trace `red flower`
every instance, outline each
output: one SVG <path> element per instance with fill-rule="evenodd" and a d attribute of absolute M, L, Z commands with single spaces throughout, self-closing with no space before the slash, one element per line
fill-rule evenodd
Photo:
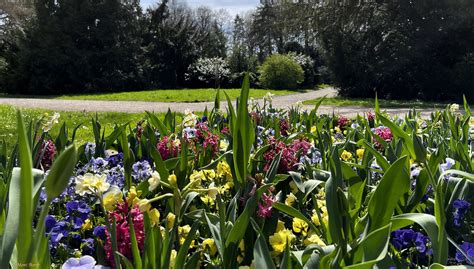
<path fill-rule="evenodd" d="M 171 142 L 168 136 L 164 136 L 162 140 L 159 141 L 157 145 L 157 149 L 159 152 L 163 160 L 166 160 L 172 157 L 177 157 L 178 155 L 179 150 L 181 149 L 181 145 L 175 145 L 172 140 Z"/>
<path fill-rule="evenodd" d="M 337 123 L 338 127 L 342 128 L 341 129 L 343 128 L 350 123 L 349 119 L 348 118 L 344 116 L 340 116 Z"/>

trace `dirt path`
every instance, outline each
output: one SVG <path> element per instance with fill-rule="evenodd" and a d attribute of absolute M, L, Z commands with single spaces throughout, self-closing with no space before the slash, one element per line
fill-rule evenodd
<path fill-rule="evenodd" d="M 106 112 L 115 112 L 140 113 L 145 111 L 166 112 L 169 107 L 172 111 L 183 112 L 187 109 L 194 111 L 203 111 L 206 107 L 209 109 L 213 107 L 213 102 L 189 103 L 176 103 L 154 102 L 132 101 L 107 101 L 73 100 L 40 99 L 26 98 L 0 98 L 0 104 L 5 104 L 23 108 L 39 108 L 60 111 Z M 326 88 L 320 90 L 289 95 L 277 96 L 273 97 L 273 106 L 280 108 L 288 108 L 300 101 L 315 99 L 325 96 L 330 97 L 336 96 L 337 92 L 334 88 Z M 353 116 L 359 114 L 363 114 L 371 109 L 360 107 L 343 107 L 321 106 L 319 110 L 322 113 L 330 113 L 343 114 L 349 116 Z M 410 109 L 386 109 L 389 114 L 406 114 Z M 429 114 L 432 110 L 428 109 L 420 110 L 424 115 Z M 227 102 L 221 102 L 221 107 L 226 108 Z M 306 107 L 311 109 L 311 106 Z"/>

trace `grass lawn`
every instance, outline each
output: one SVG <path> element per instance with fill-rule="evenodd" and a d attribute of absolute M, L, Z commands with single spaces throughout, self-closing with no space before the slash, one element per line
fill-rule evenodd
<path fill-rule="evenodd" d="M 413 101 L 401 100 L 391 100 L 379 99 L 380 107 L 385 108 L 444 108 L 448 103 L 441 103 L 429 102 L 417 100 Z M 330 98 L 326 98 L 322 103 L 322 105 L 338 106 L 340 107 L 349 106 L 375 107 L 375 99 L 369 99 L 371 98 L 363 99 L 352 98 L 338 97 L 334 97 Z M 318 99 L 310 100 L 302 102 L 307 105 L 313 105 L 317 103 Z"/>
<path fill-rule="evenodd" d="M 58 134 L 60 126 L 65 122 L 66 122 L 69 129 L 69 136 L 71 136 L 74 128 L 81 123 L 83 124 L 78 130 L 76 134 L 76 142 L 80 144 L 94 140 L 91 122 L 91 118 L 95 117 L 96 113 L 74 112 L 60 112 L 59 124 L 55 124 L 49 133 L 54 137 Z M 2 127 L 0 130 L 0 140 L 5 140 L 10 146 L 16 143 L 17 136 L 16 117 L 16 108 L 6 105 L 0 105 L 0 121 L 3 122 Z M 145 117 L 145 113 L 132 114 L 126 113 L 98 113 L 98 118 L 100 123 L 106 130 L 106 136 L 112 132 L 115 124 L 123 124 L 130 122 L 132 125 Z M 47 113 L 51 116 L 54 112 L 49 110 L 37 109 L 21 109 L 26 123 L 34 118 L 38 119 Z M 158 118 L 164 118 L 164 114 L 158 114 Z M 178 115 L 177 120 L 182 120 Z"/>
<path fill-rule="evenodd" d="M 140 101 L 163 102 L 199 102 L 214 101 L 216 93 L 216 89 L 179 89 L 177 90 L 156 90 L 132 92 L 110 93 L 90 94 L 68 95 L 54 97 L 55 99 L 78 100 L 97 100 L 120 101 Z M 268 92 L 270 92 L 275 95 L 284 95 L 293 94 L 305 91 L 303 90 L 298 91 L 290 90 L 275 90 L 251 89 L 250 93 L 250 97 L 261 98 Z M 240 89 L 224 89 L 231 99 L 233 100 L 240 95 Z M 225 100 L 225 95 L 221 93 L 221 100 Z"/>

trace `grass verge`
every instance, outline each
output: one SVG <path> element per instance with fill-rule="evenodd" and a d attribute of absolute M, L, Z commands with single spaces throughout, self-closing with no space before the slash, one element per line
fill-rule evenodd
<path fill-rule="evenodd" d="M 429 102 L 417 100 L 410 101 L 404 100 L 391 100 L 379 99 L 380 107 L 385 108 L 444 108 L 449 103 L 443 103 Z M 330 98 L 326 98 L 322 103 L 322 105 L 327 105 L 340 107 L 349 106 L 371 107 L 375 107 L 375 99 L 368 98 L 366 99 L 351 98 L 339 97 L 334 97 Z M 313 105 L 317 103 L 318 99 L 304 101 L 303 103 L 307 105 Z"/>
<path fill-rule="evenodd" d="M 96 113 L 84 112 L 60 112 L 59 123 L 54 125 L 50 132 L 54 138 L 58 133 L 60 127 L 65 121 L 69 129 L 69 136 L 72 134 L 73 128 L 81 124 L 83 125 L 78 130 L 76 134 L 76 143 L 83 143 L 94 140 L 91 122 L 91 119 L 96 116 Z M 0 105 L 0 121 L 4 123 L 0 131 L 0 140 L 6 141 L 10 146 L 16 143 L 17 136 L 16 115 L 16 108 L 6 105 Z M 145 113 L 114 113 L 109 112 L 105 113 L 97 113 L 98 118 L 101 125 L 106 131 L 106 136 L 112 132 L 115 124 L 124 124 L 129 122 L 133 124 L 145 118 Z M 25 122 L 28 122 L 33 119 L 39 119 L 48 114 L 50 117 L 55 111 L 40 109 L 21 109 L 22 112 L 25 118 Z M 159 118 L 164 118 L 164 114 L 157 114 Z M 180 120 L 179 116 L 176 120 Z"/>

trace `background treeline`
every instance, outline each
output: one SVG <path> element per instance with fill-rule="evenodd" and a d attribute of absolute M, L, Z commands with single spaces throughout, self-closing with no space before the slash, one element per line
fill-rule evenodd
<path fill-rule="evenodd" d="M 358 97 L 373 97 L 375 93 L 384 98 L 458 99 L 464 94 L 469 98 L 474 98 L 474 0 L 406 0 L 377 1 L 333 0 L 263 1 L 256 10 L 233 18 L 225 11 L 216 11 L 205 7 L 191 8 L 178 1 L 159 1 L 151 8 L 143 10 L 138 0 L 32 0 L 0 3 L 0 86 L 4 92 L 32 94 L 48 94 L 169 88 L 215 86 L 230 87 L 240 85 L 242 71 L 252 72 L 255 86 L 275 85 L 268 73 L 277 74 L 279 83 L 285 83 L 284 75 L 296 77 L 288 85 L 298 83 L 298 87 L 307 88 L 323 82 L 329 82 L 339 87 L 342 95 Z M 303 71 L 303 77 L 299 78 L 301 70 L 285 69 L 295 67 L 295 61 Z M 267 58 L 275 54 L 283 54 L 279 57 Z"/>

